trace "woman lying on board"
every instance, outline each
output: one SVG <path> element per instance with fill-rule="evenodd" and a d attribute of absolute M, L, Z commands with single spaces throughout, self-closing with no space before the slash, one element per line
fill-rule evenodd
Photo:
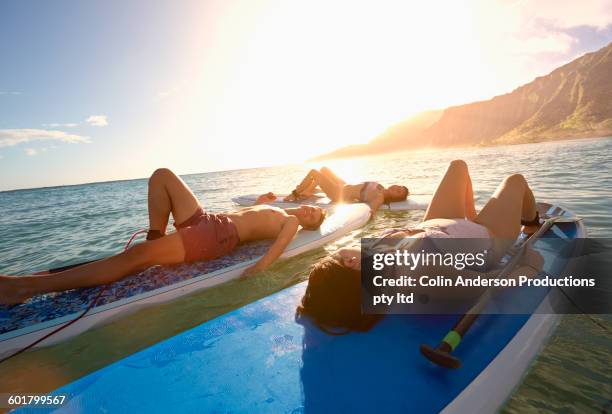
<path fill-rule="evenodd" d="M 451 162 L 433 197 L 422 223 L 412 228 L 394 230 L 382 237 L 412 238 L 409 249 L 418 244 L 418 252 L 423 248 L 437 254 L 435 243 L 423 243 L 435 238 L 455 239 L 474 239 L 475 244 L 482 244 L 479 248 L 491 251 L 490 263 L 497 263 L 516 240 L 521 230 L 521 225 L 536 226 L 540 223 L 533 194 L 523 175 L 515 174 L 503 180 L 493 195 L 480 212 L 476 213 L 471 180 L 466 162 L 460 160 Z M 381 315 L 361 314 L 361 251 L 358 247 L 341 249 L 316 263 L 310 273 L 307 289 L 298 308 L 298 314 L 310 316 L 323 330 L 342 329 L 346 331 L 367 331 L 380 319 Z M 446 270 L 454 274 L 453 269 L 436 268 L 428 267 L 426 274 L 440 274 Z M 537 268 L 542 258 L 532 251 L 531 260 Z M 535 270 L 517 269 L 521 274 L 534 273 Z M 441 298 L 451 298 L 454 292 L 446 291 Z M 476 296 L 483 292 L 479 291 L 469 292 Z"/>
<path fill-rule="evenodd" d="M 117 255 L 52 274 L 38 274 L 12 277 L 0 275 L 0 304 L 14 304 L 38 294 L 88 287 L 111 283 L 129 275 L 155 265 L 172 265 L 181 263 L 215 259 L 228 254 L 240 243 L 264 239 L 274 239 L 272 245 L 257 263 L 246 271 L 252 273 L 266 268 L 279 257 L 301 227 L 308 230 L 317 230 L 326 217 L 326 212 L 319 207 L 304 205 L 297 208 L 282 209 L 264 205 L 258 200 L 257 205 L 226 214 L 216 214 L 205 212 L 200 203 L 184 181 L 168 169 L 157 169 L 149 179 L 148 198 L 149 226 L 147 242 L 136 245 Z M 170 213 L 174 219 L 176 232 L 166 234 Z"/>
<path fill-rule="evenodd" d="M 319 170 L 312 169 L 297 187 L 293 190 L 291 194 L 285 198 L 285 201 L 297 201 L 306 199 L 313 195 L 318 187 L 334 202 L 341 203 L 363 202 L 370 205 L 373 214 L 383 204 L 388 204 L 392 202 L 398 202 L 406 200 L 409 194 L 407 186 L 393 185 L 387 188 L 376 182 L 365 182 L 357 184 L 348 184 L 328 168 L 324 167 Z"/>

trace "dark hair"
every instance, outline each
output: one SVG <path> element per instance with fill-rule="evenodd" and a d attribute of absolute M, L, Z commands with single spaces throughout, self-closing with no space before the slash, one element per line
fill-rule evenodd
<path fill-rule="evenodd" d="M 311 270 L 306 291 L 297 310 L 298 316 L 309 316 L 324 332 L 337 335 L 349 333 L 351 331 L 367 331 L 381 319 L 381 315 L 361 314 L 361 289 L 360 272 L 345 266 L 338 260 L 332 256 L 328 256 L 315 264 Z M 339 328 L 342 332 L 336 332 Z"/>
<path fill-rule="evenodd" d="M 400 186 L 404 191 L 404 195 L 402 196 L 396 197 L 384 195 L 384 202 L 385 204 L 389 204 L 392 202 L 400 202 L 406 200 L 409 194 L 409 189 L 405 186 Z"/>
<path fill-rule="evenodd" d="M 311 226 L 306 225 L 302 225 L 303 228 L 307 230 L 318 230 L 321 225 L 326 218 L 327 214 L 326 210 L 323 209 L 319 207 L 320 214 L 321 212 L 319 221 Z"/>

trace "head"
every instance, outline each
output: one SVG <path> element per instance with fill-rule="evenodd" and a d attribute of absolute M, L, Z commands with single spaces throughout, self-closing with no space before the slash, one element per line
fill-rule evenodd
<path fill-rule="evenodd" d="M 396 185 L 392 185 L 384 190 L 384 201 L 387 205 L 392 202 L 398 202 L 406 200 L 409 194 L 409 190 L 406 186 Z"/>
<path fill-rule="evenodd" d="M 311 270 L 307 288 L 300 305 L 297 310 L 298 315 L 304 315 L 309 317 L 323 330 L 329 333 L 339 329 L 344 333 L 352 331 L 367 331 L 380 319 L 380 315 L 369 315 L 361 313 L 361 283 L 360 276 L 361 262 L 359 249 L 342 249 L 335 254 L 327 257 L 315 264 Z"/>
<path fill-rule="evenodd" d="M 308 205 L 303 205 L 295 210 L 295 215 L 298 219 L 300 224 L 304 229 L 309 230 L 317 230 L 322 224 L 326 217 L 326 211 L 319 207 Z"/>

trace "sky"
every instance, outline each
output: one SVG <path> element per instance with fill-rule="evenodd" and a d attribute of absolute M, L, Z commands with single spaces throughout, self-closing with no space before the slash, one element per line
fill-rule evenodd
<path fill-rule="evenodd" d="M 589 51 L 597 50 L 612 41 L 612 1 L 439 1 L 417 2 L 394 1 L 204 0 L 107 0 L 103 1 L 57 0 L 52 1 L 4 0 L 0 6 L 0 190 L 146 177 L 157 167 L 168 167 L 181 174 L 296 163 L 343 146 L 366 142 L 390 126 L 418 112 L 486 99 L 508 92 Z"/>

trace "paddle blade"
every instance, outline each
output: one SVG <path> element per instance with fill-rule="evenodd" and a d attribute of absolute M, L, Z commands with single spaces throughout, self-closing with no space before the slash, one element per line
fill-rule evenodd
<path fill-rule="evenodd" d="M 426 344 L 421 344 L 420 349 L 421 353 L 429 360 L 437 365 L 441 366 L 445 368 L 457 369 L 461 367 L 461 361 L 447 352 L 437 348 L 433 348 Z"/>

